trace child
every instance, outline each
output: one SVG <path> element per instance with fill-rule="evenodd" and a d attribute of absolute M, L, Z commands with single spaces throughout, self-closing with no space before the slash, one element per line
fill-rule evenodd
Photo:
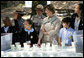
<path fill-rule="evenodd" d="M 6 17 L 3 21 L 4 25 L 1 29 L 1 33 L 13 33 L 14 31 L 14 27 L 13 27 L 9 17 Z"/>
<path fill-rule="evenodd" d="M 65 46 L 71 46 L 72 39 L 73 37 L 72 38 L 74 30 L 74 28 L 73 30 L 70 26 L 70 22 L 71 18 L 67 17 L 63 19 L 62 22 L 63 28 L 60 29 L 59 36 L 59 41 L 58 39 L 59 43 L 60 47 L 61 46 L 61 42 L 65 41 Z"/>
<path fill-rule="evenodd" d="M 33 24 L 31 20 L 29 19 L 25 21 L 24 24 L 24 28 L 21 32 L 20 34 L 21 40 L 20 40 L 22 47 L 23 45 L 23 43 L 29 41 L 30 41 L 30 45 L 33 46 L 33 44 L 36 44 L 38 40 L 37 34 L 33 26 Z"/>

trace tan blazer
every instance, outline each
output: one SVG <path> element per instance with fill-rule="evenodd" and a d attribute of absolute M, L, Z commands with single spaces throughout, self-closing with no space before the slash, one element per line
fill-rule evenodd
<path fill-rule="evenodd" d="M 54 18 L 55 19 L 52 23 L 51 25 L 51 22 L 48 22 L 44 24 L 42 24 L 41 29 L 44 25 L 44 29 L 48 32 L 48 35 L 44 35 L 40 29 L 39 39 L 40 37 L 42 39 L 42 43 L 51 42 L 49 43 L 55 42 L 55 44 L 58 39 L 58 34 L 60 29 L 61 21 L 55 16 L 51 17 L 53 18 L 49 18 L 47 17 L 43 19 L 43 23 L 49 20 L 52 20 Z"/>

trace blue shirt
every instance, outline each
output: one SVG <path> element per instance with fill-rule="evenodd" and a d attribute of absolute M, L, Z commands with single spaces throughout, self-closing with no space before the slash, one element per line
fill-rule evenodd
<path fill-rule="evenodd" d="M 27 31 L 29 36 L 30 34 L 30 32 L 34 32 L 34 29 L 33 28 L 30 30 L 25 29 L 26 33 Z"/>
<path fill-rule="evenodd" d="M 34 31 L 33 27 L 31 30 L 24 29 L 28 34 L 29 36 L 31 32 L 35 32 Z M 30 39 L 29 41 L 25 41 L 28 43 L 31 43 Z"/>
<path fill-rule="evenodd" d="M 74 30 L 75 29 L 72 29 L 71 27 L 67 29 L 65 28 L 61 28 L 59 34 L 60 39 L 61 37 L 61 42 L 64 41 L 65 41 L 65 45 L 71 45 L 72 40 L 73 36 L 72 38 Z"/>

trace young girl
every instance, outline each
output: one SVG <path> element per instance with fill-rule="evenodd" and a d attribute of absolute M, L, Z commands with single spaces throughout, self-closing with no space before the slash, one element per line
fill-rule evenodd
<path fill-rule="evenodd" d="M 21 39 L 20 42 L 23 47 L 23 43 L 25 42 L 28 42 L 29 41 L 31 46 L 33 46 L 33 44 L 36 44 L 38 40 L 37 34 L 33 26 L 33 24 L 31 20 L 29 19 L 25 21 L 24 24 L 24 28 L 21 32 L 20 35 Z"/>

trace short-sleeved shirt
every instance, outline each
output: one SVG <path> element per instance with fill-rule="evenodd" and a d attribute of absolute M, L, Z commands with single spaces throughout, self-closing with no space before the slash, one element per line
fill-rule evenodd
<path fill-rule="evenodd" d="M 40 30 L 40 29 L 42 22 L 45 17 L 44 15 L 39 16 L 35 15 L 34 16 L 33 15 L 31 19 L 34 23 L 35 29 L 38 33 Z"/>
<path fill-rule="evenodd" d="M 39 16 L 39 18 L 37 15 L 33 15 L 35 16 L 32 16 L 31 20 L 33 20 L 33 22 L 38 24 L 41 25 L 43 20 L 45 17 L 44 15 Z"/>
<path fill-rule="evenodd" d="M 61 28 L 59 34 L 60 39 L 61 37 L 61 42 L 64 41 L 65 41 L 65 45 L 71 45 L 71 44 L 73 37 L 72 38 L 74 30 L 75 29 L 72 29 L 71 27 L 67 29 L 65 28 Z"/>

